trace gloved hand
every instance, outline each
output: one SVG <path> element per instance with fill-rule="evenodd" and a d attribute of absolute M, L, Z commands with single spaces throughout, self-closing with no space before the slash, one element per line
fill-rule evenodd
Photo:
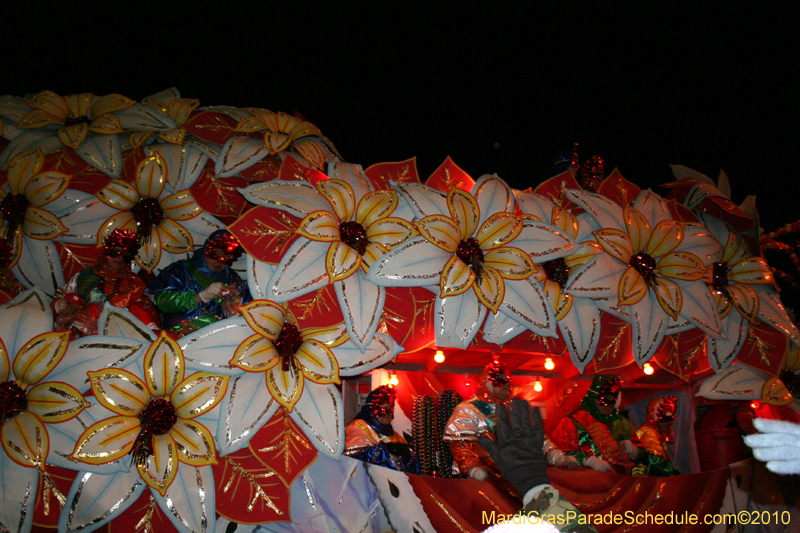
<path fill-rule="evenodd" d="M 484 467 L 474 467 L 469 470 L 469 477 L 478 481 L 482 481 L 488 478 L 490 474 L 488 469 Z"/>
<path fill-rule="evenodd" d="M 496 442 L 485 436 L 478 437 L 479 444 L 489 453 L 502 474 L 512 485 L 520 495 L 526 494 L 528 490 L 538 485 L 550 483 L 546 472 L 547 464 L 543 451 L 544 431 L 538 407 L 531 410 L 527 401 L 517 398 L 513 398 L 508 411 L 503 404 L 498 404 L 496 415 L 498 419 L 495 429 Z"/>
<path fill-rule="evenodd" d="M 744 436 L 745 443 L 753 449 L 753 454 L 756 459 L 767 462 L 766 466 L 768 470 L 778 474 L 800 474 L 800 424 L 778 420 L 757 418 L 753 420 L 753 425 L 761 433 Z"/>
<path fill-rule="evenodd" d="M 216 297 L 220 293 L 224 286 L 224 284 L 220 282 L 214 282 L 202 291 L 198 293 L 200 298 L 203 303 L 207 303 Z"/>
<path fill-rule="evenodd" d="M 588 456 L 584 461 L 584 466 L 588 467 L 597 471 L 610 472 L 614 471 L 610 464 L 606 461 L 598 457 L 594 456 Z"/>
<path fill-rule="evenodd" d="M 579 461 L 574 457 L 569 455 L 563 454 L 565 455 L 560 456 L 556 462 L 556 466 L 565 467 L 571 470 L 579 465 Z"/>
<path fill-rule="evenodd" d="M 639 449 L 629 440 L 623 440 L 619 442 L 621 447 L 632 461 L 636 460 L 639 454 Z"/>

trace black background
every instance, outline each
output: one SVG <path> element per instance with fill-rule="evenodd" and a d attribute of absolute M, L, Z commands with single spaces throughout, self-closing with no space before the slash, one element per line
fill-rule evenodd
<path fill-rule="evenodd" d="M 417 157 L 418 172 L 424 181 L 448 155 L 473 177 L 495 172 L 516 188 L 532 187 L 546 177 L 554 154 L 580 142 L 582 156 L 602 154 L 608 171 L 618 166 L 624 177 L 646 188 L 672 180 L 669 164 L 685 164 L 716 179 L 721 168 L 729 175 L 736 203 L 755 193 L 766 231 L 797 219 L 798 167 L 798 19 L 795 8 L 775 3 L 731 7 L 723 3 L 681 4 L 631 3 L 515 3 L 431 5 L 400 3 L 296 3 L 250 7 L 241 2 L 146 4 L 77 4 L 55 9 L 44 3 L 3 9 L 0 38 L 6 51 L 0 65 L 0 94 L 23 95 L 49 89 L 61 94 L 118 92 L 136 100 L 174 85 L 184 97 L 199 98 L 202 105 L 250 106 L 301 114 L 331 139 L 346 160 L 364 165 Z"/>

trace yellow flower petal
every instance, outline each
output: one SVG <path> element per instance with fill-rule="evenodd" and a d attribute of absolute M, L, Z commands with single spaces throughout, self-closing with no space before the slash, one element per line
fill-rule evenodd
<path fill-rule="evenodd" d="M 60 129 L 56 132 L 58 137 L 64 145 L 74 149 L 78 149 L 85 139 L 88 134 L 88 124 L 80 123 Z"/>
<path fill-rule="evenodd" d="M 242 342 L 237 348 L 229 363 L 247 372 L 265 372 L 279 363 L 280 359 L 272 341 L 258 334 L 249 337 Z"/>
<path fill-rule="evenodd" d="M 618 293 L 619 305 L 632 305 L 641 301 L 647 293 L 648 288 L 644 277 L 632 267 L 628 267 L 621 277 L 618 286 Z"/>
<path fill-rule="evenodd" d="M 661 307 L 673 320 L 677 320 L 682 307 L 682 292 L 679 286 L 674 282 L 666 278 L 656 278 L 653 287 L 654 292 Z"/>
<path fill-rule="evenodd" d="M 23 193 L 33 207 L 41 207 L 48 204 L 58 198 L 67 188 L 69 180 L 69 175 L 60 172 L 51 171 L 38 173 L 27 182 Z"/>
<path fill-rule="evenodd" d="M 266 380 L 267 386 L 272 396 L 283 406 L 290 412 L 292 411 L 303 392 L 305 380 L 302 373 L 299 369 L 292 367 L 286 372 L 282 371 L 281 365 L 276 365 L 266 373 Z"/>
<path fill-rule="evenodd" d="M 39 240 L 51 240 L 68 231 L 57 216 L 46 210 L 38 207 L 29 206 L 26 210 L 22 227 L 23 231 L 28 237 Z"/>
<path fill-rule="evenodd" d="M 107 368 L 88 372 L 91 386 L 95 397 L 104 407 L 120 415 L 129 416 L 136 416 L 151 402 L 151 394 L 144 383 L 137 376 L 126 370 L 111 368 Z"/>
<path fill-rule="evenodd" d="M 495 213 L 488 219 L 484 223 L 478 231 L 476 238 L 482 251 L 495 249 L 506 245 L 515 239 L 521 232 L 523 225 L 523 218 L 512 213 Z"/>
<path fill-rule="evenodd" d="M 24 388 L 36 384 L 44 379 L 56 367 L 63 357 L 69 344 L 69 332 L 47 332 L 36 336 L 27 342 L 18 352 L 13 363 L 13 371 L 17 383 Z"/>
<path fill-rule="evenodd" d="M 108 219 L 101 224 L 98 231 L 97 242 L 97 246 L 102 246 L 106 237 L 116 229 L 125 229 L 133 231 L 135 233 L 137 229 L 136 222 L 133 215 L 130 211 L 121 211 Z"/>
<path fill-rule="evenodd" d="M 153 227 L 149 236 L 145 238 L 139 250 L 136 261 L 141 267 L 150 272 L 157 266 L 161 259 L 162 254 L 161 235 L 158 227 Z"/>
<path fill-rule="evenodd" d="M 146 383 L 150 392 L 153 397 L 165 397 L 170 395 L 178 384 L 183 381 L 185 372 L 184 359 L 180 346 L 172 339 L 162 332 L 160 336 L 147 350 L 144 360 L 144 371 Z"/>
<path fill-rule="evenodd" d="M 61 125 L 69 115 L 70 110 L 65 100 L 60 96 L 52 91 L 47 90 L 39 93 L 25 102 L 32 108 L 44 111 L 59 119 Z"/>
<path fill-rule="evenodd" d="M 343 322 L 329 327 L 309 328 L 305 328 L 300 331 L 302 337 L 304 341 L 313 340 L 317 341 L 330 348 L 334 348 L 340 346 L 349 340 L 349 336 Z"/>
<path fill-rule="evenodd" d="M 115 416 L 96 422 L 86 429 L 77 440 L 75 448 L 69 459 L 75 461 L 94 465 L 105 464 L 119 459 L 130 453 L 141 429 L 139 417 L 123 416 Z"/>
<path fill-rule="evenodd" d="M 324 384 L 331 383 L 340 384 L 338 363 L 336 358 L 329 348 L 322 343 L 313 339 L 309 339 L 304 342 L 295 354 L 295 360 L 300 366 L 305 377 L 316 383 Z"/>
<path fill-rule="evenodd" d="M 122 133 L 126 130 L 123 129 L 119 120 L 116 116 L 108 114 L 100 116 L 96 119 L 88 126 L 88 130 L 94 133 L 109 135 L 110 134 L 115 134 Z"/>
<path fill-rule="evenodd" d="M 21 466 L 31 468 L 44 469 L 47 456 L 49 452 L 49 437 L 46 427 L 35 415 L 27 412 L 22 412 L 3 423 L 1 434 L 2 446 L 7 456 Z M 12 483 L 13 480 L 6 480 Z"/>
<path fill-rule="evenodd" d="M 688 281 L 694 281 L 702 279 L 705 273 L 706 269 L 698 257 L 691 253 L 685 252 L 673 252 L 666 255 L 659 260 L 654 271 L 656 275 L 676 279 Z"/>
<path fill-rule="evenodd" d="M 281 152 L 290 146 L 292 141 L 291 137 L 283 133 L 267 131 L 264 136 L 265 145 L 268 149 L 271 155 Z"/>
<path fill-rule="evenodd" d="M 574 238 L 577 237 L 579 230 L 579 224 L 577 218 L 574 214 L 567 209 L 559 206 L 553 208 L 551 219 L 551 224 L 566 232 Z"/>
<path fill-rule="evenodd" d="M 168 131 L 159 133 L 157 137 L 168 143 L 179 145 L 183 144 L 185 137 L 187 131 L 183 128 L 175 128 Z"/>
<path fill-rule="evenodd" d="M 651 227 L 649 222 L 643 214 L 633 207 L 628 206 L 623 209 L 623 217 L 628 235 L 630 239 L 632 250 L 632 255 L 641 252 L 645 251 L 651 236 Z"/>
<path fill-rule="evenodd" d="M 361 263 L 361 257 L 356 250 L 342 242 L 333 242 L 330 246 L 326 255 L 326 270 L 329 276 L 331 283 L 350 277 L 359 267 Z"/>
<path fill-rule="evenodd" d="M 354 216 L 356 207 L 355 202 L 355 196 L 353 191 L 349 184 L 343 180 L 325 180 L 318 183 L 317 187 L 319 191 L 329 202 L 339 222 L 345 222 L 352 221 Z"/>
<path fill-rule="evenodd" d="M 361 257 L 361 264 L 360 268 L 366 273 L 375 261 L 376 261 L 382 256 L 389 251 L 386 247 L 381 244 L 372 241 L 367 247 L 364 254 Z"/>
<path fill-rule="evenodd" d="M 34 129 L 54 125 L 63 125 L 64 120 L 57 117 L 52 114 L 42 110 L 35 109 L 22 117 L 17 125 L 17 128 L 22 129 Z"/>
<path fill-rule="evenodd" d="M 129 138 L 129 142 L 134 149 L 138 148 L 144 144 L 147 140 L 155 131 L 149 130 L 151 131 L 137 131 L 130 134 Z"/>
<path fill-rule="evenodd" d="M 262 300 L 255 300 L 241 307 L 242 314 L 249 325 L 259 334 L 271 340 L 277 340 L 280 333 L 286 320 L 285 315 L 285 307 L 272 301 L 260 299 Z"/>
<path fill-rule="evenodd" d="M 592 233 L 601 247 L 607 253 L 624 264 L 629 264 L 632 256 L 635 252 L 629 236 L 623 231 L 611 228 L 606 228 Z"/>
<path fill-rule="evenodd" d="M 138 472 L 144 482 L 164 497 L 168 488 L 173 481 L 176 475 L 179 463 L 176 443 L 168 432 L 167 434 L 152 436 L 153 450 L 153 455 L 149 456 L 145 465 L 137 465 Z"/>
<path fill-rule="evenodd" d="M 135 185 L 137 191 L 141 197 L 158 199 L 166 184 L 168 171 L 166 163 L 157 152 L 152 155 L 142 160 L 137 167 Z"/>
<path fill-rule="evenodd" d="M 178 454 L 179 460 L 184 463 L 194 466 L 202 466 L 212 464 L 217 464 L 215 453 L 214 437 L 205 426 L 194 420 L 185 420 L 179 419 L 169 431 L 175 443 Z"/>
<path fill-rule="evenodd" d="M 318 169 L 323 170 L 325 163 L 325 155 L 315 139 L 301 139 L 294 142 L 293 147 L 311 164 Z"/>
<path fill-rule="evenodd" d="M 93 94 L 89 93 L 81 93 L 79 94 L 73 94 L 63 97 L 63 99 L 69 110 L 70 115 L 75 118 L 88 117 L 92 106 Z"/>
<path fill-rule="evenodd" d="M 726 287 L 726 291 L 732 300 L 733 304 L 740 313 L 751 322 L 756 319 L 760 306 L 760 302 L 757 292 L 751 287 L 744 284 L 733 284 Z"/>
<path fill-rule="evenodd" d="M 174 254 L 188 253 L 194 251 L 192 234 L 180 224 L 172 219 L 167 218 L 162 220 L 154 230 L 158 233 L 159 240 L 162 248 Z"/>
<path fill-rule="evenodd" d="M 189 99 L 184 98 L 171 101 L 168 106 L 167 114 L 178 126 L 184 124 L 194 110 L 200 105 L 200 101 L 197 99 Z"/>
<path fill-rule="evenodd" d="M 91 111 L 91 117 L 95 119 L 100 116 L 105 114 L 123 110 L 128 108 L 135 104 L 135 101 L 120 94 L 112 93 L 99 98 L 92 106 Z"/>
<path fill-rule="evenodd" d="M 461 240 L 461 230 L 454 220 L 448 217 L 441 215 L 433 215 L 424 217 L 421 221 L 416 222 L 416 226 L 421 235 L 428 241 L 434 245 L 450 253 L 455 253 Z"/>
<path fill-rule="evenodd" d="M 477 200 L 469 193 L 460 189 L 454 188 L 448 193 L 447 200 L 448 209 L 453 220 L 459 229 L 458 238 L 459 241 L 463 240 L 474 235 L 477 229 L 480 218 L 480 209 Z"/>
<path fill-rule="evenodd" d="M 452 256 L 448 260 L 443 270 L 440 280 L 440 297 L 444 298 L 464 293 L 472 286 L 476 276 L 474 271 L 460 259 L 456 256 Z"/>
<path fill-rule="evenodd" d="M 653 231 L 645 252 L 653 258 L 661 257 L 673 251 L 679 246 L 683 239 L 683 225 L 677 221 L 670 220 L 668 221 L 663 221 L 657 224 Z"/>
<path fill-rule="evenodd" d="M 549 279 L 544 282 L 543 287 L 545 294 L 553 309 L 556 316 L 556 320 L 561 320 L 568 314 L 572 307 L 574 300 L 571 295 L 563 293 L 559 284 Z"/>
<path fill-rule="evenodd" d="M 774 279 L 772 272 L 764 259 L 760 257 L 751 257 L 742 260 L 731 266 L 728 272 L 728 280 L 749 285 L 761 285 L 773 283 Z"/>
<path fill-rule="evenodd" d="M 517 248 L 511 247 L 504 247 L 487 252 L 484 256 L 484 267 L 490 267 L 495 269 L 506 279 L 522 280 L 531 276 L 536 268 L 530 257 L 523 251 Z"/>
<path fill-rule="evenodd" d="M 745 241 L 732 232 L 729 232 L 728 239 L 725 245 L 721 262 L 724 262 L 732 265 L 742 260 L 749 255 L 749 249 Z"/>
<path fill-rule="evenodd" d="M 489 309 L 496 314 L 503 301 L 505 292 L 505 284 L 500 274 L 493 269 L 484 267 L 484 271 L 474 281 L 473 288 L 479 300 Z"/>
<path fill-rule="evenodd" d="M 7 177 L 10 193 L 15 195 L 24 193 L 31 178 L 39 172 L 44 162 L 44 157 L 41 149 L 36 149 L 23 152 L 17 155 L 10 161 L 8 169 Z"/>
<path fill-rule="evenodd" d="M 412 223 L 398 218 L 388 217 L 379 220 L 366 227 L 366 231 L 367 239 L 372 243 L 378 243 L 384 247 L 384 253 L 395 247 L 416 234 L 416 231 Z"/>
<path fill-rule="evenodd" d="M 175 388 L 171 395 L 171 402 L 177 416 L 183 419 L 195 418 L 211 410 L 220 402 L 226 391 L 229 377 L 205 372 L 196 372 L 188 377 Z"/>
<path fill-rule="evenodd" d="M 294 232 L 311 240 L 321 242 L 336 242 L 341 239 L 339 226 L 340 222 L 332 213 L 325 211 L 317 211 L 307 214 Z"/>
<path fill-rule="evenodd" d="M 107 186 L 97 193 L 97 197 L 106 204 L 113 208 L 120 210 L 130 210 L 136 203 L 140 201 L 141 197 L 139 193 L 133 186 L 126 182 L 119 179 L 113 179 Z"/>
<path fill-rule="evenodd" d="M 397 194 L 393 191 L 382 190 L 378 191 L 372 191 L 364 195 L 358 204 L 354 220 L 365 228 L 378 221 L 387 218 L 395 209 L 398 203 Z"/>
<path fill-rule="evenodd" d="M 45 423 L 57 423 L 72 419 L 90 405 L 83 397 L 77 389 L 65 383 L 57 382 L 45 382 L 32 387 L 27 393 L 28 411 L 34 414 Z"/>

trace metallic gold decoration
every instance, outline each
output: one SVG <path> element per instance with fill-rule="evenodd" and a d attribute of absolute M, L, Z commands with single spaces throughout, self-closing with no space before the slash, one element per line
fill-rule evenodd
<path fill-rule="evenodd" d="M 257 474 L 249 473 L 227 455 L 224 460 L 233 470 L 237 474 L 246 480 L 255 494 L 247 507 L 248 511 L 252 512 L 256 503 L 260 500 L 279 515 L 285 514 L 277 507 L 263 490 L 256 480 L 268 478 L 276 475 L 274 471 L 265 466 L 266 472 Z M 236 478 L 231 475 L 224 487 L 222 492 L 228 492 Z"/>
<path fill-rule="evenodd" d="M 295 442 L 302 446 L 308 450 L 312 449 L 308 442 L 299 434 L 292 429 L 289 416 L 286 407 L 280 406 L 277 413 L 281 416 L 284 429 L 279 438 L 277 444 L 258 449 L 259 452 L 273 452 L 279 450 L 284 457 L 284 468 L 287 473 L 290 471 L 290 461 L 292 458 L 292 452 L 297 446 Z"/>
<path fill-rule="evenodd" d="M 469 531 L 462 526 L 448 511 L 443 504 L 436 499 L 431 495 L 431 498 L 433 501 L 445 514 L 458 529 L 460 531 L 464 533 L 469 533 Z"/>
<path fill-rule="evenodd" d="M 154 497 L 151 492 L 150 495 L 147 510 L 144 516 L 137 523 L 135 527 L 135 532 L 148 533 L 155 533 L 152 524 L 152 519 L 156 506 L 156 502 Z"/>
<path fill-rule="evenodd" d="M 52 491 L 52 496 L 56 498 L 61 508 L 63 508 L 66 502 L 66 497 L 59 490 L 52 479 L 50 473 L 46 470 L 40 470 L 39 474 L 44 483 L 42 496 L 44 513 L 45 515 L 49 515 L 50 509 L 50 496 Z"/>

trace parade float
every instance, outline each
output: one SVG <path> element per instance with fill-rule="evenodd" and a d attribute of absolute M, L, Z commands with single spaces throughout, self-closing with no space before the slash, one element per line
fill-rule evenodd
<path fill-rule="evenodd" d="M 303 118 L 261 108 L 207 107 L 170 89 L 137 101 L 121 95 L 60 95 L 47 91 L 25 97 L 0 96 L 0 242 L 2 465 L 0 522 L 6 531 L 335 531 L 384 532 L 483 531 L 482 512 L 514 513 L 519 503 L 482 482 L 450 478 L 434 443 L 420 435 L 435 435 L 445 390 L 469 398 L 481 367 L 496 357 L 513 372 L 518 394 L 544 409 L 546 429 L 577 406 L 593 373 L 622 375 L 626 405 L 632 408 L 659 394 L 679 393 L 684 475 L 668 479 L 630 477 L 592 471 L 549 469 L 553 483 L 584 513 L 710 513 L 739 510 L 751 499 L 741 482 L 733 488 L 728 464 L 699 465 L 694 428 L 698 403 L 752 402 L 758 416 L 789 417 L 797 410 L 800 334 L 780 296 L 775 270 L 763 257 L 766 249 L 797 262 L 794 225 L 761 234 L 753 206 L 733 204 L 723 175 L 719 182 L 679 165 L 665 197 L 637 186 L 616 170 L 606 176 L 595 160 L 569 162 L 559 174 L 517 191 L 496 175 L 470 176 L 448 158 L 431 176 L 419 176 L 414 159 L 362 167 L 345 161 L 319 129 Z M 254 299 L 241 313 L 180 337 L 153 332 L 131 311 L 107 305 L 98 319 L 98 334 L 77 338 L 54 330 L 50 301 L 58 288 L 98 257 L 104 238 L 118 228 L 136 231 L 142 244 L 134 262 L 144 280 L 188 254 L 220 228 L 229 228 L 248 253 L 237 263 Z M 398 383 L 398 427 L 415 439 L 425 475 L 410 475 L 342 457 L 349 400 L 390 379 Z M 136 457 L 145 437 L 153 434 L 152 447 Z M 784 268 L 778 281 L 797 285 Z M 658 531 L 652 524 L 632 531 Z"/>

